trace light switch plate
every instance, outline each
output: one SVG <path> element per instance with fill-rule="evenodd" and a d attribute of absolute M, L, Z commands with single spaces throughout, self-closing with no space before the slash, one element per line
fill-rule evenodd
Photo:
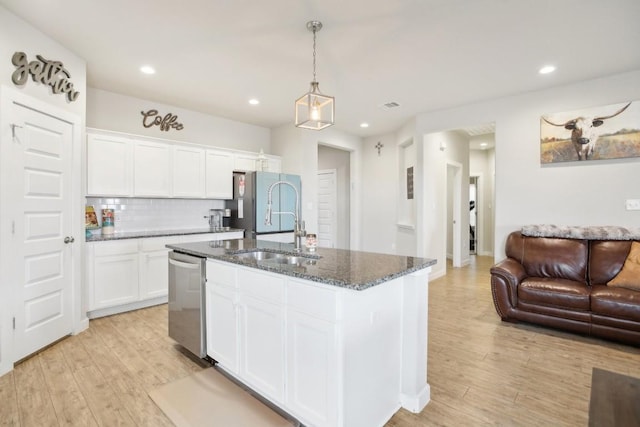
<path fill-rule="evenodd" d="M 640 199 L 627 199 L 625 203 L 626 209 L 627 210 L 640 210 Z"/>

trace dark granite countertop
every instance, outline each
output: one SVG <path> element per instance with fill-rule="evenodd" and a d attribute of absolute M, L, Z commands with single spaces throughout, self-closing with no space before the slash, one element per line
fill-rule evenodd
<path fill-rule="evenodd" d="M 98 233 L 86 238 L 86 242 L 93 242 L 126 239 L 169 236 L 197 234 L 214 233 L 218 233 L 241 232 L 245 230 L 241 229 L 230 228 L 224 229 L 213 229 L 206 227 L 208 228 L 188 229 L 160 230 L 125 232 L 119 232 L 109 235 L 102 235 Z"/>
<path fill-rule="evenodd" d="M 167 247 L 178 252 L 219 260 L 281 274 L 354 290 L 362 290 L 434 265 L 437 260 L 431 259 L 328 248 L 317 248 L 313 253 L 305 250 L 301 253 L 294 252 L 293 243 L 280 243 L 247 239 L 234 239 L 236 240 L 210 241 L 167 245 Z M 236 255 L 257 250 L 281 253 L 303 257 L 299 262 L 293 265 L 276 263 L 268 259 L 258 261 L 252 258 L 245 258 Z"/>

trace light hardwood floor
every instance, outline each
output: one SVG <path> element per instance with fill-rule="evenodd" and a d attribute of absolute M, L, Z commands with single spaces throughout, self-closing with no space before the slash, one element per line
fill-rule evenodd
<path fill-rule="evenodd" d="M 428 381 L 431 386 L 431 401 L 421 414 L 401 410 L 388 422 L 389 427 L 505 425 L 510 426 L 587 426 L 592 367 L 597 367 L 640 378 L 640 349 L 526 325 L 515 325 L 501 322 L 494 310 L 490 290 L 489 268 L 493 259 L 476 256 L 468 267 L 448 270 L 447 276 L 431 282 L 429 294 L 429 338 Z M 189 357 L 167 336 L 167 307 L 163 305 L 138 311 L 92 320 L 88 330 L 76 336 L 67 338 L 19 364 L 12 372 L 0 377 L 0 425 L 21 426 L 52 426 L 67 425 L 90 426 L 171 426 L 170 422 L 146 394 L 155 387 L 186 376 L 207 366 Z"/>

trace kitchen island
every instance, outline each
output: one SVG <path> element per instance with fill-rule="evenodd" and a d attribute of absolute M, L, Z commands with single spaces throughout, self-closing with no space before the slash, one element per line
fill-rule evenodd
<path fill-rule="evenodd" d="M 221 368 L 308 426 L 383 426 L 400 407 L 419 413 L 431 398 L 427 378 L 427 335 L 428 273 L 435 260 L 337 249 L 319 248 L 313 252 L 294 253 L 292 244 L 237 239 L 233 240 L 187 243 L 166 246 L 175 251 L 206 258 L 206 339 L 207 355 L 216 361 Z"/>

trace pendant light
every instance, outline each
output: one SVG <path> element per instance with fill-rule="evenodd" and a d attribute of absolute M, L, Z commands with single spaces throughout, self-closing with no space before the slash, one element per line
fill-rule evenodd
<path fill-rule="evenodd" d="M 334 124 L 334 116 L 335 110 L 334 97 L 323 95 L 319 89 L 319 84 L 316 80 L 316 33 L 322 29 L 322 23 L 318 21 L 309 21 L 306 25 L 308 30 L 313 32 L 313 80 L 309 89 L 311 90 L 295 101 L 295 126 L 302 128 L 316 130 L 321 130 Z"/>

